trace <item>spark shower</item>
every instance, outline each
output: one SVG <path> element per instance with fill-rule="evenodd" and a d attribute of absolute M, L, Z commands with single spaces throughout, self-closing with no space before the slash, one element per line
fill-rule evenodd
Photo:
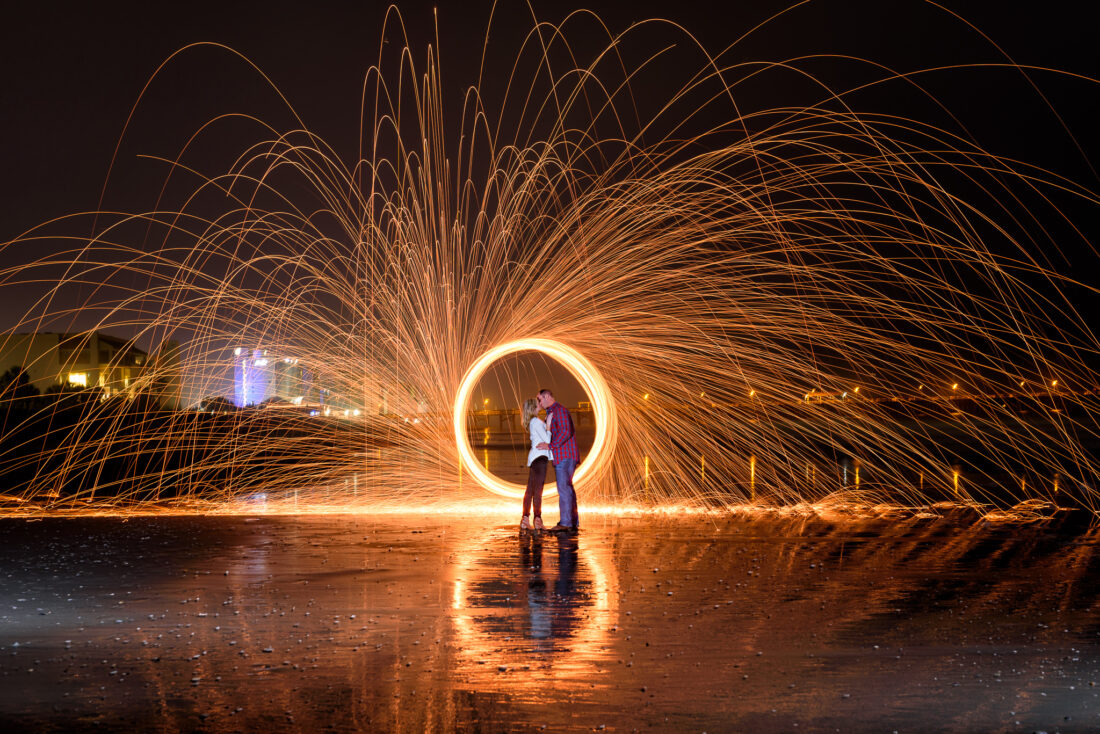
<path fill-rule="evenodd" d="M 896 73 L 867 60 L 858 86 L 831 80 L 821 57 L 751 62 L 704 49 L 676 25 L 652 20 L 618 32 L 583 11 L 557 25 L 531 22 L 526 37 L 487 40 L 477 83 L 451 86 L 444 47 L 391 42 L 405 36 L 400 15 L 392 10 L 362 92 L 361 151 L 332 150 L 289 106 L 287 127 L 237 111 L 210 119 L 162 163 L 156 206 L 132 212 L 96 211 L 44 224 L 3 245 L 2 287 L 37 294 L 2 342 L 9 349 L 22 331 L 71 330 L 75 319 L 146 345 L 180 339 L 183 370 L 193 396 L 223 395 L 234 348 L 258 348 L 296 359 L 327 396 L 314 413 L 255 409 L 219 416 L 192 411 L 136 413 L 117 399 L 85 401 L 82 426 L 38 446 L 5 424 L 4 460 L 38 468 L 16 499 L 48 508 L 140 508 L 165 499 L 217 507 L 292 495 L 314 507 L 469 498 L 471 481 L 507 492 L 503 482 L 477 467 L 464 435 L 471 380 L 505 352 L 540 351 L 568 363 L 596 405 L 598 461 L 584 463 L 578 487 L 587 501 L 705 506 L 829 507 L 924 506 L 939 498 L 1006 510 L 1051 502 L 1097 509 L 1097 465 L 1083 445 L 1096 439 L 1096 339 L 1069 294 L 1096 290 L 1053 265 L 1060 246 L 1045 224 L 1062 217 L 1061 201 L 1094 209 L 1096 193 L 1051 171 L 986 150 L 941 107 L 935 121 L 870 110 L 862 95 L 871 87 L 937 104 L 915 72 Z M 217 165 L 192 154 L 231 126 L 253 130 L 253 140 Z M 184 54 L 221 54 L 228 64 L 250 64 L 230 48 L 201 44 L 181 50 L 151 77 L 148 89 Z M 772 80 L 801 90 L 788 105 L 762 107 L 752 93 Z M 952 466 L 960 442 L 980 457 L 966 482 Z M 158 382 L 153 364 L 128 388 L 131 398 Z M 854 481 L 836 484 L 836 456 L 855 462 Z M 129 460 L 123 481 L 101 468 Z M 1034 70 L 1017 67 L 1024 87 Z M 111 178 L 128 165 L 116 158 Z"/>

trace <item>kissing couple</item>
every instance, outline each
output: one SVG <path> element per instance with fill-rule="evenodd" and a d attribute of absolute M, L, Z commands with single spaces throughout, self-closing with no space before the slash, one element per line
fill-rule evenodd
<path fill-rule="evenodd" d="M 548 464 L 553 463 L 555 470 L 559 509 L 559 522 L 548 532 L 574 534 L 580 530 L 576 494 L 572 483 L 579 457 L 573 420 L 567 408 L 556 401 L 551 390 L 542 389 L 535 398 L 526 399 L 522 408 L 522 423 L 530 438 L 530 448 L 528 456 L 529 475 L 523 502 L 523 514 L 520 524 L 520 534 L 532 531 L 539 532 L 546 530 L 541 517 L 542 498 Z M 534 514 L 533 527 L 529 519 L 529 513 L 533 508 Z M 539 416 L 540 408 L 546 412 L 545 422 Z"/>

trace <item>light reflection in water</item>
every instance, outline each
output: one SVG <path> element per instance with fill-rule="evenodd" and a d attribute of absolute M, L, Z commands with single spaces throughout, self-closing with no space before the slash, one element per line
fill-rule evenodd
<path fill-rule="evenodd" d="M 547 679 L 560 681 L 588 674 L 608 656 L 609 634 L 618 624 L 618 583 L 612 560 L 604 548 L 591 546 L 581 536 L 524 537 L 510 542 L 505 538 L 491 540 L 494 551 L 517 545 L 513 558 L 485 552 L 486 538 L 472 538 L 466 547 L 458 548 L 451 603 L 458 655 L 463 669 L 477 679 L 479 688 L 507 688 L 510 692 L 538 697 Z M 523 677 L 504 678 L 499 675 L 501 667 L 530 669 Z M 495 666 L 484 665 L 485 660 L 495 661 Z"/>
<path fill-rule="evenodd" d="M 756 457 L 754 455 L 750 457 L 749 469 L 750 467 L 750 498 L 755 501 L 756 498 L 756 484 L 755 480 L 756 476 Z"/>
<path fill-rule="evenodd" d="M 1006 689 L 1023 731 L 1094 705 L 1095 611 L 1100 599 L 1096 576 L 1100 531 L 1081 513 L 1064 513 L 1052 521 L 1010 527 L 984 522 L 975 512 L 934 520 L 785 518 L 764 514 L 715 525 L 712 519 L 590 521 L 580 538 L 521 539 L 483 517 L 411 516 L 358 519 L 167 518 L 154 523 L 165 544 L 156 543 L 113 572 L 79 579 L 90 587 L 71 604 L 86 618 L 101 613 L 100 601 L 122 583 L 144 591 L 125 605 L 141 622 L 141 637 L 121 637 L 115 624 L 84 627 L 80 618 L 27 614 L 25 623 L 82 639 L 71 651 L 39 649 L 46 680 L 19 693 L 44 696 L 23 709 L 48 717 L 60 689 L 73 716 L 101 716 L 111 729 L 191 731 L 196 711 L 211 712 L 202 730 L 225 732 L 269 729 L 286 715 L 303 731 L 467 731 L 480 719 L 482 730 L 575 730 L 614 719 L 619 730 L 666 731 L 664 717 L 689 717 L 707 730 L 796 731 L 823 710 L 854 719 L 848 730 L 878 730 L 882 714 L 906 709 L 913 731 L 940 730 L 999 731 Z M 44 583 L 51 560 L 39 551 L 52 539 L 64 554 L 108 565 L 120 539 L 135 544 L 151 529 L 148 520 L 111 523 L 76 520 L 78 532 L 44 524 L 20 524 L 32 542 L 20 544 L 10 568 L 19 587 Z M 66 665 L 92 668 L 107 658 L 123 663 L 129 686 L 70 674 Z M 188 601 L 165 618 L 166 599 Z M 115 718 L 135 711 L 146 712 L 137 724 Z M 75 578 L 60 578 L 58 592 L 75 586 Z M 226 573 L 183 572 L 216 565 Z M 198 680 L 180 697 L 180 680 Z M 877 707 L 847 704 L 874 700 Z"/>

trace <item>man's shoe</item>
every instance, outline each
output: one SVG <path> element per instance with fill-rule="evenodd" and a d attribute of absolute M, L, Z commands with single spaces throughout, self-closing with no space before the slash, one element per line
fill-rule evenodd
<path fill-rule="evenodd" d="M 554 525 L 548 532 L 556 534 L 565 533 L 570 531 L 570 527 L 559 524 Z"/>
<path fill-rule="evenodd" d="M 545 532 L 546 529 L 543 523 L 541 516 L 536 516 L 533 521 L 534 525 L 534 530 L 537 532 Z"/>

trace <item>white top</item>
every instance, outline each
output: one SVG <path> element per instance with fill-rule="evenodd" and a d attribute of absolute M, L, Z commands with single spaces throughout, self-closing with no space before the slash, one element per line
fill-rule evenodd
<path fill-rule="evenodd" d="M 550 449 L 539 449 L 535 447 L 540 443 L 545 443 L 549 444 L 551 440 L 550 432 L 546 424 L 536 415 L 530 420 L 529 427 L 530 443 L 531 447 L 529 452 L 527 464 L 529 466 L 540 456 L 546 457 L 547 459 L 552 461 L 552 455 Z"/>

